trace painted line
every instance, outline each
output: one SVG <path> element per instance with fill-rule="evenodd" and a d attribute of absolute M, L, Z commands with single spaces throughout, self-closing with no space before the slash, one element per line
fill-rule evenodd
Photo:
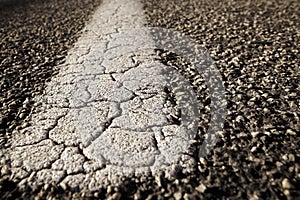
<path fill-rule="evenodd" d="M 11 162 L 11 168 L 14 178 L 32 185 L 61 184 L 84 189 L 93 190 L 106 185 L 120 183 L 122 176 L 142 176 L 164 172 L 170 177 L 182 169 L 192 172 L 195 162 L 191 155 L 193 152 L 190 148 L 194 138 L 187 131 L 185 127 L 194 130 L 197 126 L 196 112 L 193 108 L 196 98 L 192 92 L 187 94 L 183 91 L 193 91 L 188 83 L 174 71 L 160 63 L 154 51 L 156 47 L 149 30 L 144 28 L 145 22 L 142 5 L 139 1 L 125 0 L 104 0 L 102 5 L 98 8 L 74 48 L 70 50 L 65 63 L 60 68 L 59 74 L 50 81 L 43 95 L 35 98 L 36 104 L 23 129 L 14 133 L 7 155 Z M 182 118 L 182 112 L 188 117 L 186 121 L 178 123 Z M 189 99 L 190 103 L 179 101 Z"/>

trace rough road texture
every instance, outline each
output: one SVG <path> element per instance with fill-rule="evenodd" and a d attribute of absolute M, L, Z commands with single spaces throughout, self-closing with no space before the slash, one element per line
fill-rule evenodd
<path fill-rule="evenodd" d="M 61 72 L 49 82 L 42 97 L 33 100 L 38 103 L 27 120 L 29 126 L 14 133 L 11 141 L 11 147 L 6 153 L 11 163 L 12 172 L 16 179 L 26 179 L 32 171 L 36 173 L 36 182 L 32 180 L 32 184 L 62 184 L 85 191 L 93 191 L 102 186 L 106 186 L 110 183 L 115 185 L 117 181 L 117 176 L 155 174 L 159 168 L 168 174 L 176 172 L 176 164 L 180 162 L 180 166 L 189 165 L 195 160 L 188 155 L 191 137 L 178 125 L 170 123 L 167 116 L 176 116 L 176 110 L 182 109 L 168 102 L 167 81 L 163 75 L 164 66 L 149 52 L 137 52 L 145 46 L 154 50 L 153 42 L 146 32 L 139 35 L 135 29 L 145 24 L 141 4 L 136 2 L 104 1 L 67 57 L 65 65 L 59 66 Z M 46 179 L 47 173 L 43 173 L 45 169 L 52 172 L 52 180 Z M 175 92 L 173 101 L 177 104 L 179 97 Z M 88 184 L 81 184 L 84 179 Z M 127 34 L 125 29 L 131 29 Z M 92 167 L 98 167 L 91 171 Z"/>
<path fill-rule="evenodd" d="M 226 121 L 223 136 L 214 151 L 204 159 L 197 160 L 196 171 L 187 176 L 179 173 L 177 179 L 170 181 L 163 177 L 156 177 L 150 176 L 124 180 L 122 185 L 115 187 L 106 187 L 92 193 L 81 193 L 79 189 L 70 190 L 67 185 L 45 185 L 33 191 L 29 184 L 36 182 L 35 177 L 42 177 L 50 182 L 58 176 L 63 178 L 70 168 L 64 169 L 64 165 L 58 162 L 54 165 L 58 171 L 62 169 L 63 173 L 54 175 L 44 166 L 48 166 L 60 155 L 61 160 L 67 159 L 85 163 L 85 158 L 80 157 L 83 153 L 80 148 L 64 147 L 64 154 L 60 146 L 47 139 L 35 145 L 37 152 L 53 146 L 58 146 L 49 151 L 50 156 L 45 160 L 40 161 L 35 156 L 37 163 L 26 163 L 26 165 L 36 167 L 41 169 L 38 175 L 31 173 L 23 182 L 24 189 L 17 187 L 15 182 L 11 182 L 10 167 L 1 160 L 1 197 L 10 197 L 14 199 L 21 196 L 27 198 L 32 197 L 80 198 L 84 196 L 103 198 L 134 198 L 139 199 L 154 198 L 193 199 L 197 198 L 220 199 L 297 199 L 299 195 L 299 125 L 299 26 L 299 2 L 291 0 L 282 2 L 274 1 L 229 1 L 220 3 L 219 1 L 171 1 L 160 0 L 145 2 L 149 23 L 153 26 L 171 27 L 188 34 L 209 49 L 219 68 L 224 78 L 230 111 Z M 20 77 L 20 67 L 12 67 L 1 76 L 1 81 L 10 77 L 6 84 L 1 84 L 1 90 L 6 91 L 2 102 L 7 102 L 8 108 L 3 104 L 3 111 L 13 114 L 4 115 L 2 122 L 6 134 L 12 133 L 19 119 L 16 114 L 23 105 L 28 105 L 28 101 L 18 95 L 21 88 L 29 94 L 35 72 L 46 72 L 37 70 L 31 71 L 35 67 L 28 64 L 28 74 L 30 82 L 23 80 L 17 81 L 16 77 Z M 14 37 L 7 33 L 11 30 L 25 32 L 25 36 L 29 37 L 34 29 L 19 24 L 22 28 L 15 28 L 15 23 L 10 23 L 3 29 L 5 40 L 6 50 L 15 49 L 6 54 L 2 54 L 10 59 L 23 43 L 7 42 L 12 41 Z M 173 57 L 168 55 L 164 57 L 164 62 L 174 65 L 180 70 L 185 71 L 188 65 Z M 73 171 L 100 169 L 104 166 L 87 165 L 91 168 L 75 165 L 79 168 Z M 58 45 L 62 41 L 69 42 L 74 40 L 57 40 L 51 34 L 49 41 L 41 42 L 42 46 L 55 41 Z M 201 124 L 204 120 L 203 136 L 209 121 L 208 115 L 201 115 Z M 204 95 L 203 109 L 209 105 L 209 99 Z M 16 9 L 26 17 L 32 12 L 23 12 L 23 9 Z M 55 8 L 66 8 L 55 3 L 48 7 Z M 72 16 L 69 11 L 67 16 L 62 14 L 61 20 Z M 23 62 L 26 56 L 15 58 L 19 62 Z M 47 22 L 48 18 L 38 17 L 42 22 Z M 44 63 L 33 59 L 27 59 L 35 63 Z M 30 11 L 35 10 L 41 7 L 33 6 Z M 68 0 L 68 5 L 78 5 Z M 35 40 L 28 40 L 27 47 Z M 41 54 L 48 51 L 36 50 Z M 53 55 L 61 51 L 50 49 L 54 51 Z M 44 25 L 34 25 L 34 27 L 44 27 Z M 3 76 L 12 72 L 13 76 Z M 39 16 L 48 15 L 45 11 Z M 15 86 L 11 86 L 16 82 L 21 82 Z M 71 158 L 68 155 L 79 155 Z M 14 13 L 8 10 L 8 15 Z M 20 20 L 26 21 L 28 25 L 32 21 Z M 82 184 L 88 184 L 82 179 Z M 77 176 L 73 179 L 76 184 Z M 198 88 L 198 93 L 203 90 Z M 30 152 L 29 156 L 36 152 Z M 75 23 L 70 19 L 71 24 Z M 22 152 L 22 156 L 27 152 Z"/>
<path fill-rule="evenodd" d="M 84 27 L 89 15 L 96 6 L 100 4 L 100 1 L 87 0 L 79 2 L 43 1 L 12 0 L 0 2 L 0 64 L 0 83 L 1 89 L 0 98 L 0 145 L 3 146 L 5 142 L 5 138 L 10 136 L 13 130 L 17 128 L 30 111 L 32 105 L 31 98 L 43 91 L 44 84 L 55 72 L 54 67 L 63 61 L 68 49 L 72 46 L 78 37 L 77 33 Z"/>
<path fill-rule="evenodd" d="M 224 131 L 221 140 L 210 155 L 198 163 L 199 174 L 196 178 L 192 176 L 187 178 L 188 182 L 196 182 L 196 190 L 189 185 L 185 186 L 174 186 L 173 191 L 181 191 L 183 198 L 242 199 L 299 199 L 300 171 L 299 133 L 300 129 L 300 64 L 299 60 L 300 38 L 300 18 L 299 1 L 295 0 L 281 1 L 237 1 L 233 0 L 221 2 L 216 0 L 208 1 L 196 0 L 184 1 L 174 1 L 160 0 L 158 1 L 145 1 L 148 18 L 150 25 L 176 29 L 189 35 L 208 49 L 223 77 L 226 89 L 229 113 L 226 119 Z"/>
<path fill-rule="evenodd" d="M 41 188 L 47 190 L 49 186 L 57 186 L 70 191 L 78 191 L 82 194 L 93 194 L 101 188 L 105 188 L 122 184 L 124 178 L 136 177 L 159 176 L 174 178 L 178 172 L 190 172 L 194 170 L 195 162 L 191 146 L 195 139 L 183 127 L 179 113 L 185 113 L 193 117 L 192 102 L 180 102 L 183 98 L 192 101 L 197 99 L 178 92 L 183 85 L 186 90 L 193 90 L 184 79 L 171 75 L 172 71 L 159 62 L 159 57 L 154 53 L 155 46 L 149 32 L 135 29 L 142 27 L 145 23 L 142 4 L 134 1 L 104 1 L 94 15 L 90 23 L 85 28 L 75 47 L 70 50 L 64 64 L 57 66 L 60 70 L 58 74 L 52 78 L 45 89 L 44 94 L 33 99 L 35 103 L 30 114 L 24 121 L 21 128 L 15 130 L 7 142 L 8 148 L 2 151 L 2 158 L 7 164 L 14 182 L 18 182 L 18 188 L 23 191 L 29 186 L 34 192 Z M 198 116 L 193 118 L 188 118 L 187 123 L 192 125 Z M 167 88 L 172 78 L 176 87 Z M 187 113 L 183 110 L 180 106 L 184 106 Z"/>

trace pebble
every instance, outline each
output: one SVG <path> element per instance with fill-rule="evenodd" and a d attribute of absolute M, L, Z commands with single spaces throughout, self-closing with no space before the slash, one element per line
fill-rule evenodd
<path fill-rule="evenodd" d="M 203 184 L 200 184 L 197 188 L 196 186 L 196 190 L 200 192 L 201 193 L 205 192 L 206 188 L 207 187 Z"/>
<path fill-rule="evenodd" d="M 1 169 L 1 176 L 6 175 L 10 174 L 9 173 L 9 167 L 6 165 L 4 165 Z"/>
<path fill-rule="evenodd" d="M 100 195 L 100 193 L 98 192 L 94 192 L 93 197 L 97 198 L 98 199 Z"/>
<path fill-rule="evenodd" d="M 289 154 L 288 157 L 289 161 L 291 162 L 295 162 L 295 156 L 293 154 Z"/>
<path fill-rule="evenodd" d="M 285 189 L 292 189 L 293 187 L 293 186 L 289 180 L 290 179 L 284 178 L 282 181 L 282 188 Z"/>
<path fill-rule="evenodd" d="M 25 128 L 29 126 L 30 124 L 28 122 L 24 122 L 21 126 L 21 128 Z"/>
<path fill-rule="evenodd" d="M 296 134 L 296 132 L 291 129 L 287 129 L 286 133 L 290 135 L 295 136 Z"/>
<path fill-rule="evenodd" d="M 68 188 L 68 187 L 66 183 L 60 183 L 59 185 L 65 192 Z"/>
<path fill-rule="evenodd" d="M 19 117 L 20 119 L 24 119 L 26 115 L 25 113 L 20 113 Z"/>
<path fill-rule="evenodd" d="M 117 192 L 118 193 L 115 193 L 111 196 L 110 196 L 106 199 L 111 200 L 117 200 L 121 199 L 122 196 L 121 193 Z"/>
<path fill-rule="evenodd" d="M 250 151 L 253 152 L 257 150 L 257 147 L 255 146 L 253 147 L 252 147 Z"/>
<path fill-rule="evenodd" d="M 17 104 L 17 102 L 15 101 L 13 101 L 9 104 L 9 108 L 15 107 Z"/>
<path fill-rule="evenodd" d="M 288 161 L 293 162 L 295 161 L 295 156 L 292 154 L 286 154 L 282 156 L 282 158 L 284 161 Z"/>
<path fill-rule="evenodd" d="M 252 137 L 254 138 L 261 132 L 251 132 Z"/>
<path fill-rule="evenodd" d="M 23 105 L 28 105 L 30 101 L 29 98 L 26 98 L 24 102 L 23 101 Z"/>
<path fill-rule="evenodd" d="M 107 192 L 108 194 L 112 193 L 113 189 L 113 187 L 109 185 L 107 188 Z"/>
<path fill-rule="evenodd" d="M 134 194 L 134 199 L 137 200 L 141 199 L 142 197 L 140 193 L 141 192 L 138 192 Z"/>
<path fill-rule="evenodd" d="M 180 200 L 182 197 L 182 193 L 181 192 L 177 192 L 173 194 L 173 195 L 175 199 L 176 200 Z"/>
<path fill-rule="evenodd" d="M 32 172 L 30 176 L 28 177 L 27 181 L 30 182 L 34 179 L 34 177 L 36 174 L 36 172 Z"/>
<path fill-rule="evenodd" d="M 268 108 L 264 108 L 263 111 L 265 113 L 270 113 L 270 110 Z"/>
<path fill-rule="evenodd" d="M 185 193 L 183 197 L 184 200 L 191 200 L 196 198 L 191 195 L 192 194 Z"/>
<path fill-rule="evenodd" d="M 160 176 L 155 176 L 155 180 L 158 186 L 161 187 L 162 185 L 162 181 Z"/>

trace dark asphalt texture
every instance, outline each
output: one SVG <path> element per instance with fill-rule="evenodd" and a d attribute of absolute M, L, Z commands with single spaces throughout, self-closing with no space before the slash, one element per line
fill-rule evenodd
<path fill-rule="evenodd" d="M 222 75 L 227 96 L 228 113 L 221 138 L 211 153 L 203 159 L 198 159 L 194 174 L 178 174 L 177 180 L 170 181 L 163 178 L 136 178 L 125 180 L 122 186 L 115 188 L 100 188 L 97 192 L 97 198 L 119 197 L 123 198 L 158 199 L 271 199 L 300 199 L 300 138 L 300 55 L 300 2 L 296 0 L 277 1 L 273 0 L 259 0 L 253 1 L 239 0 L 222 2 L 214 0 L 205 1 L 199 0 L 175 1 L 161 0 L 144 0 L 149 26 L 172 28 L 186 34 L 208 49 Z M 58 71 L 53 67 L 63 62 L 68 50 L 76 40 L 94 8 L 100 4 L 100 0 L 70 1 L 29 1 L 0 1 L 0 148 L 8 148 L 9 136 L 22 124 L 22 120 L 30 111 L 32 105 L 31 98 L 42 93 L 45 84 Z M 81 191 L 67 191 L 57 185 L 33 190 L 28 187 L 25 191 L 18 189 L 16 182 L 11 181 L 9 174 L 4 176 L 1 169 L 0 190 L 0 199 L 35 198 L 42 199 L 51 197 L 55 199 L 81 199 Z M 189 66 L 172 57 L 164 56 L 163 61 L 183 70 Z M 208 124 L 204 123 L 199 132 L 199 147 L 203 140 Z M 199 91 L 195 90 L 200 95 L 207 95 L 207 91 Z M 210 115 L 203 110 L 204 118 Z M 85 195 L 92 198 L 95 193 Z"/>
<path fill-rule="evenodd" d="M 145 2 L 150 26 L 172 29 L 182 32 L 194 39 L 207 48 L 222 75 L 227 94 L 228 112 L 221 139 L 211 153 L 203 160 L 199 160 L 197 174 L 186 177 L 189 183 L 174 187 L 173 190 L 186 192 L 185 198 L 232 199 L 300 199 L 300 147 L 300 54 L 300 2 L 291 0 L 285 1 L 267 1 L 262 0 L 254 1 L 237 0 L 221 1 L 212 0 L 208 1 L 196 0 L 185 1 L 151 0 Z"/>

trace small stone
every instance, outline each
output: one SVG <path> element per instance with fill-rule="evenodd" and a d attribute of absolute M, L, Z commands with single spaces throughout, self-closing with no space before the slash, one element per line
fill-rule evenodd
<path fill-rule="evenodd" d="M 282 181 L 282 188 L 285 189 L 292 189 L 293 187 L 293 186 L 287 178 L 284 178 Z"/>
<path fill-rule="evenodd" d="M 179 200 L 183 197 L 182 196 L 181 192 L 177 192 L 173 194 L 173 195 L 175 199 L 175 200 Z"/>
<path fill-rule="evenodd" d="M 68 187 L 66 183 L 60 183 L 60 187 L 65 191 L 69 188 Z"/>
<path fill-rule="evenodd" d="M 156 176 L 155 179 L 156 182 L 159 187 L 163 186 L 162 185 L 161 179 L 160 176 Z"/>
<path fill-rule="evenodd" d="M 22 124 L 21 127 L 21 128 L 25 128 L 29 126 L 29 124 L 30 123 L 26 122 Z"/>
<path fill-rule="evenodd" d="M 255 137 L 260 133 L 258 132 L 251 132 L 252 137 L 256 138 Z"/>
<path fill-rule="evenodd" d="M 134 195 L 134 199 L 137 200 L 142 198 L 141 194 L 139 193 L 141 192 L 136 192 Z"/>
<path fill-rule="evenodd" d="M 270 113 L 270 110 L 268 108 L 264 108 L 263 111 L 265 113 Z"/>
<path fill-rule="evenodd" d="M 192 196 L 189 194 L 185 193 L 183 197 L 184 200 L 188 200 L 192 199 Z"/>
<path fill-rule="evenodd" d="M 285 196 L 289 199 L 290 199 L 290 191 L 288 190 L 284 190 L 283 192 Z"/>
<path fill-rule="evenodd" d="M 92 195 L 96 198 L 99 198 L 100 194 L 99 192 L 96 192 Z"/>
<path fill-rule="evenodd" d="M 6 165 L 4 165 L 1 169 L 1 175 L 8 175 L 9 173 L 9 167 Z"/>
<path fill-rule="evenodd" d="M 108 199 L 113 200 L 117 200 L 121 199 L 121 195 L 118 191 L 118 193 L 114 193 L 113 195 L 108 198 Z"/>
<path fill-rule="evenodd" d="M 294 162 L 295 160 L 295 156 L 293 154 L 289 154 L 288 156 L 288 160 L 291 162 Z"/>
<path fill-rule="evenodd" d="M 276 164 L 277 168 L 281 168 L 284 164 L 282 162 L 276 161 L 275 166 Z"/>
<path fill-rule="evenodd" d="M 265 93 L 261 95 L 262 97 L 267 98 L 268 97 L 268 93 Z"/>
<path fill-rule="evenodd" d="M 206 158 L 201 157 L 199 160 L 201 164 L 206 165 L 207 165 L 207 163 L 205 159 Z"/>
<path fill-rule="evenodd" d="M 257 147 L 255 146 L 253 147 L 252 147 L 250 151 L 252 152 L 256 151 Z"/>
<path fill-rule="evenodd" d="M 28 182 L 31 182 L 33 180 L 36 173 L 37 172 L 32 172 L 30 176 L 28 178 Z"/>
<path fill-rule="evenodd" d="M 295 136 L 296 134 L 296 132 L 291 129 L 287 129 L 286 133 L 290 135 Z"/>
<path fill-rule="evenodd" d="M 206 188 L 207 187 L 203 184 L 200 184 L 197 188 L 196 186 L 196 190 L 200 192 L 201 193 L 205 192 Z"/>
<path fill-rule="evenodd" d="M 236 121 L 240 123 L 242 120 L 243 122 L 244 117 L 240 115 L 236 117 Z"/>
<path fill-rule="evenodd" d="M 10 103 L 9 105 L 10 109 L 11 107 L 15 107 L 17 105 L 16 101 L 14 101 Z"/>
<path fill-rule="evenodd" d="M 28 105 L 30 101 L 29 102 L 29 98 L 26 98 L 24 102 L 23 101 L 23 105 Z"/>
<path fill-rule="evenodd" d="M 268 97 L 267 102 L 272 103 L 274 102 L 274 99 L 273 98 L 269 98 Z"/>
<path fill-rule="evenodd" d="M 43 188 L 46 192 L 50 187 L 50 185 L 46 183 L 43 187 Z"/>
<path fill-rule="evenodd" d="M 112 186 L 108 186 L 107 189 L 107 193 L 110 194 L 113 190 Z"/>
<path fill-rule="evenodd" d="M 251 200 L 259 200 L 260 199 L 257 194 L 257 192 L 253 192 L 255 193 L 248 199 Z"/>
<path fill-rule="evenodd" d="M 268 131 L 265 131 L 264 134 L 270 136 L 272 134 Z"/>
<path fill-rule="evenodd" d="M 21 113 L 19 116 L 20 119 L 24 119 L 26 115 L 25 113 Z"/>
<path fill-rule="evenodd" d="M 282 158 L 284 161 L 288 161 L 288 155 L 286 154 L 282 156 Z"/>
<path fill-rule="evenodd" d="M 146 200 L 150 200 L 154 199 L 154 195 L 150 194 L 146 199 Z"/>

